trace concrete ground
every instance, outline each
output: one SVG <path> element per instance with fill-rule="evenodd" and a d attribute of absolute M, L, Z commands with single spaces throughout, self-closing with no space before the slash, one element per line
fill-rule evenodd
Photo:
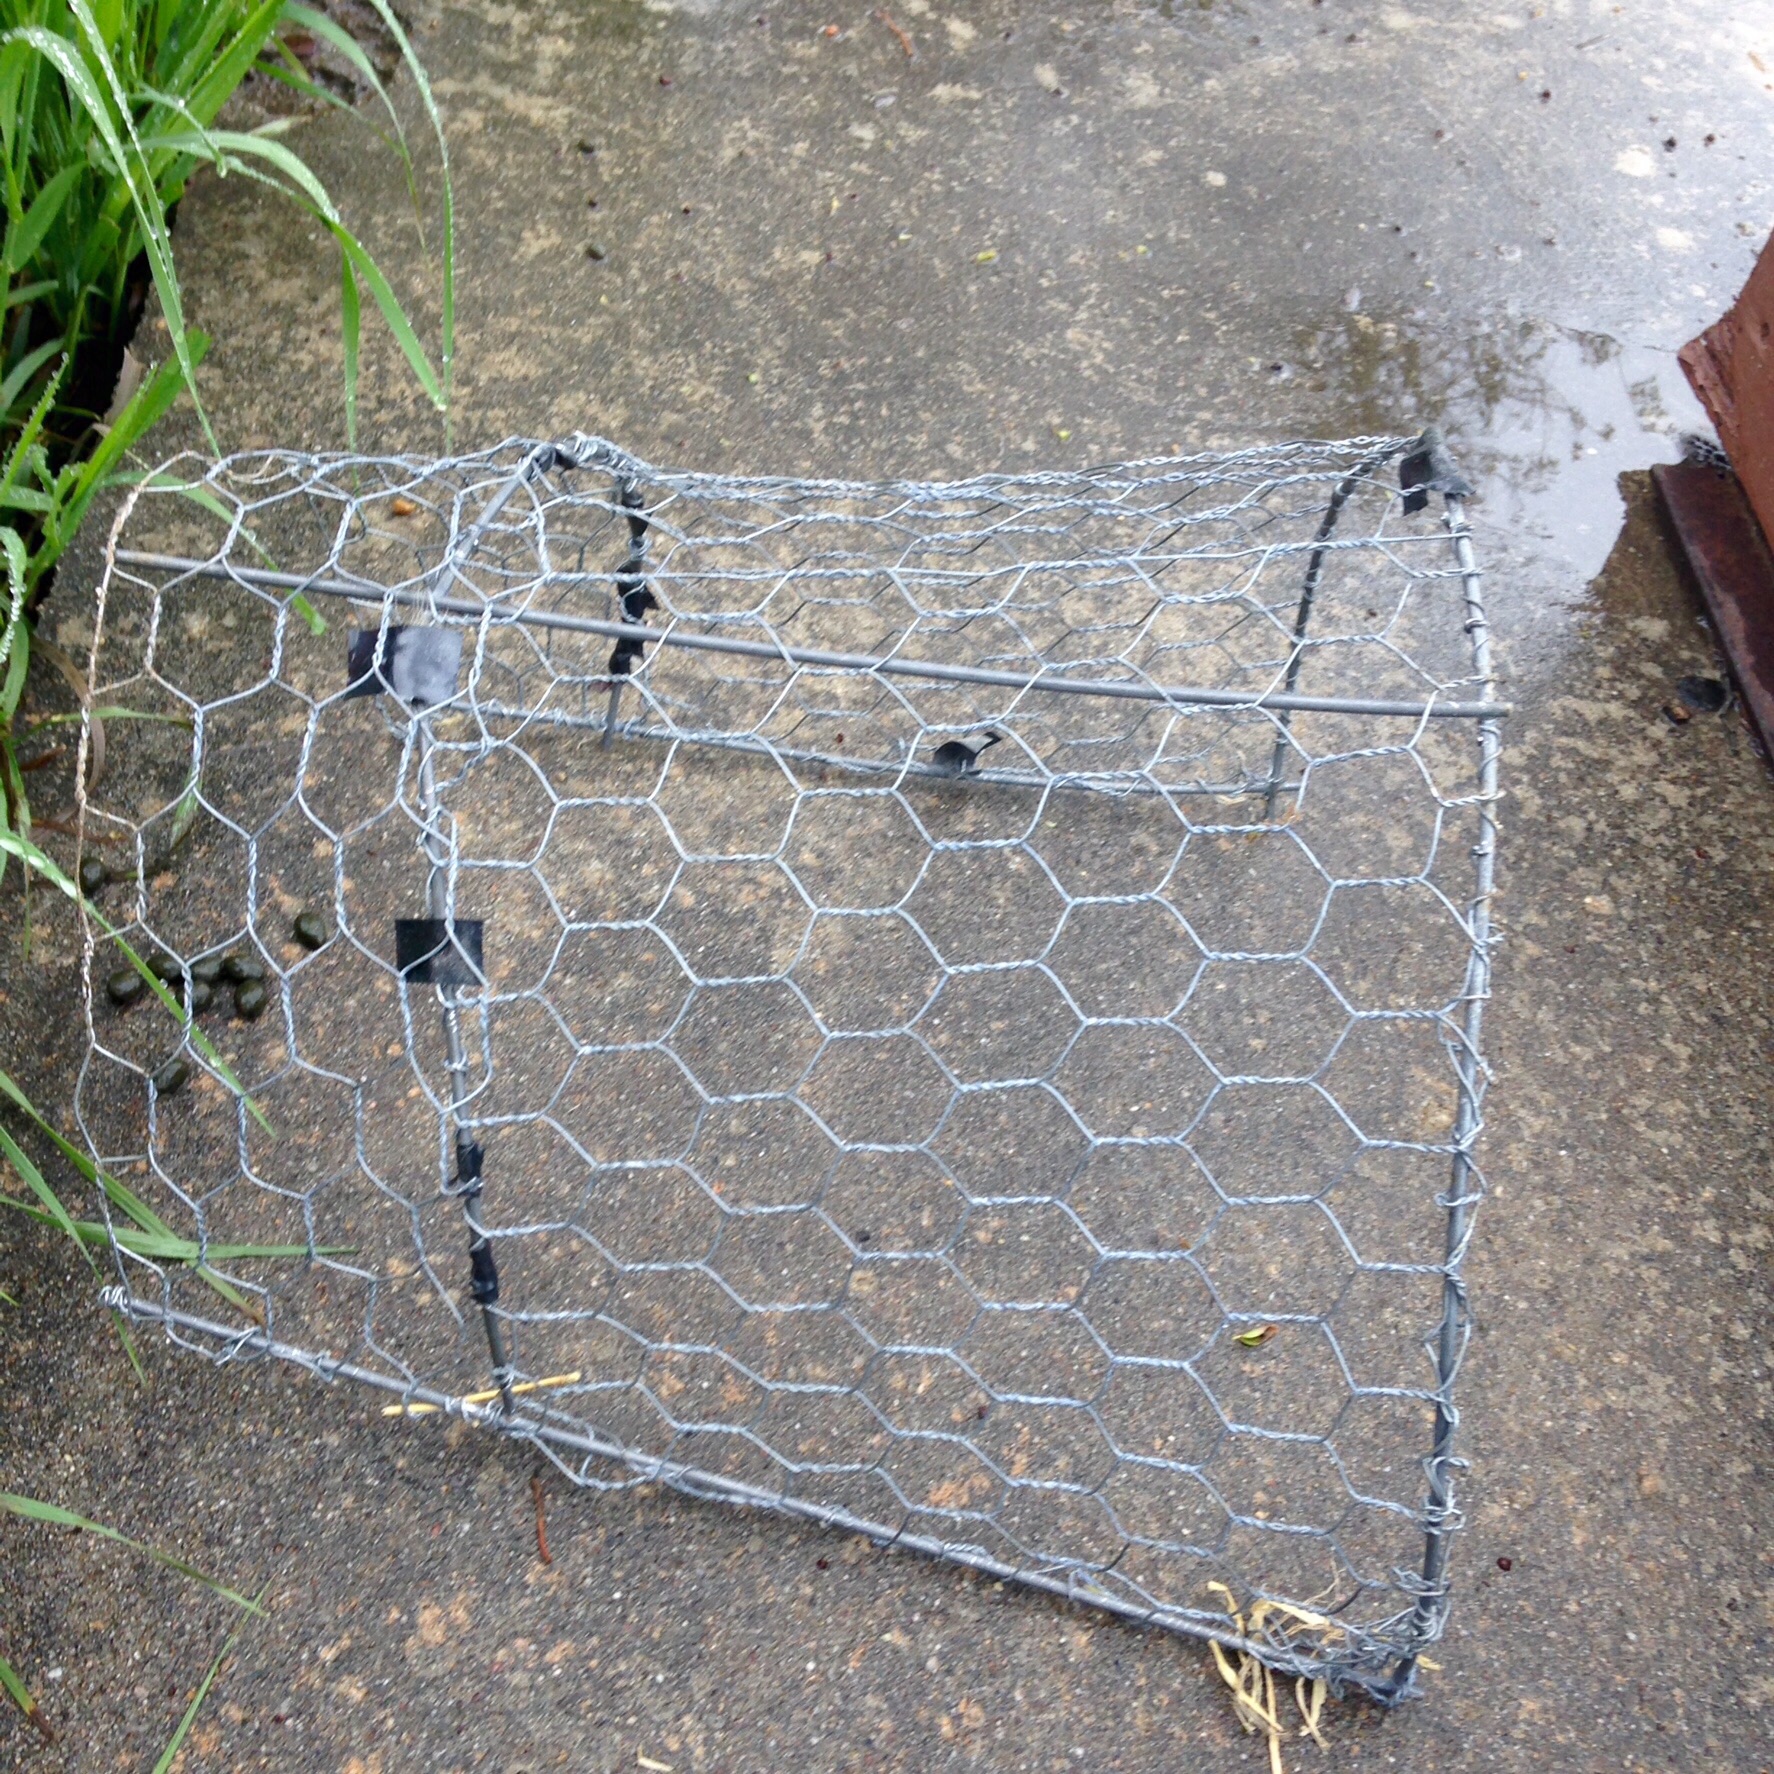
<path fill-rule="evenodd" d="M 1337 1709 L 1330 1766 L 1462 1769 L 1766 1768 L 1774 1707 L 1769 1465 L 1769 987 L 1763 976 L 1774 829 L 1769 780 L 1734 712 L 1673 727 L 1661 714 L 1677 676 L 1717 669 L 1641 472 L 1691 414 L 1671 352 L 1729 301 L 1774 217 L 1766 178 L 1774 7 L 1719 0 L 1701 32 L 1677 0 L 1428 9 L 1354 1 L 888 9 L 916 54 L 868 7 L 532 8 L 450 5 L 418 33 L 450 126 L 464 234 L 457 440 L 591 428 L 685 466 L 872 474 L 1078 463 L 1162 449 L 1445 424 L 1475 480 L 1511 723 L 1485 1211 L 1469 1269 L 1478 1331 L 1464 1388 L 1467 1516 L 1452 1628 L 1422 1701 L 1393 1714 Z M 140 1388 L 92 1304 L 91 1277 L 53 1241 L 10 1228 L 0 1265 L 6 1418 L 0 1478 L 174 1548 L 267 1600 L 208 1699 L 184 1766 L 323 1769 L 786 1768 L 1216 1769 L 1264 1759 L 1236 1727 L 1207 1653 L 909 1559 L 663 1495 L 547 1495 L 552 1565 L 537 1562 L 528 1460 L 482 1437 L 391 1435 L 371 1400 L 263 1371 L 216 1372 L 150 1345 Z M 12 1524 L 0 1576 L 4 1646 L 64 1732 L 57 1750 L 0 1715 L 0 1753 L 36 1769 L 148 1766 L 232 1623 L 226 1607 L 111 1548 Z M 178 244 L 194 317 L 218 336 L 205 393 L 228 445 L 340 441 L 333 260 L 241 181 L 200 181 L 182 210 Z M 9 891 L 1 1026 L 8 1063 L 51 1101 L 76 1060 L 70 931 L 42 901 L 29 965 Z M 410 272 L 397 182 L 342 119 L 302 138 L 345 202 Z M 366 434 L 432 448 L 438 434 L 382 350 L 365 376 Z M 80 563 L 57 586 L 50 628 L 80 645 Z"/>

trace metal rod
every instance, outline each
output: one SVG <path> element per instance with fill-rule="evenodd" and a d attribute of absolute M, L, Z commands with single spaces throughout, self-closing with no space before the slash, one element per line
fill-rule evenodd
<path fill-rule="evenodd" d="M 827 753 L 788 745 L 753 735 L 644 724 L 634 718 L 616 728 L 621 737 L 663 743 L 682 743 L 822 766 L 853 774 L 921 778 L 956 782 L 954 770 L 914 759 L 899 761 Z M 966 784 L 1100 793 L 1116 797 L 1206 796 L 1223 799 L 1243 799 L 1265 792 L 1266 780 L 1256 775 L 1241 781 L 1174 784 L 1159 782 L 1151 770 L 1102 771 L 1075 770 L 1046 774 L 1033 770 L 979 768 L 965 774 Z M 476 702 L 475 711 L 479 717 L 603 733 L 607 717 L 582 716 L 548 708 L 524 709 L 494 700 Z M 1283 789 L 1298 791 L 1300 781 L 1283 782 Z"/>
<path fill-rule="evenodd" d="M 1368 473 L 1407 446 L 1394 444 L 1365 458 L 1334 489 L 1314 541 L 1295 619 L 1291 649 L 1285 673 L 1284 691 L 1294 693 L 1304 658 L 1304 646 L 1329 544 L 1346 502 Z M 1273 821 L 1290 742 L 1291 721 L 1285 711 L 1278 720 L 1265 805 L 1265 819 Z"/>
<path fill-rule="evenodd" d="M 817 1504 L 646 1453 L 600 1435 L 547 1421 L 533 1398 L 519 1398 L 510 1412 L 498 1412 L 393 1376 L 282 1343 L 263 1330 L 241 1330 L 133 1295 L 120 1286 L 101 1289 L 99 1304 L 139 1322 L 153 1322 L 224 1345 L 224 1360 L 246 1352 L 283 1361 L 330 1382 L 342 1379 L 377 1389 L 409 1403 L 428 1403 L 447 1414 L 522 1440 L 626 1465 L 646 1482 L 661 1482 L 698 1497 L 764 1509 L 963 1566 L 1117 1616 L 1132 1623 L 1184 1633 L 1248 1653 L 1281 1672 L 1312 1678 L 1325 1673 L 1322 1660 L 1289 1654 L 1275 1643 L 1249 1639 L 1226 1629 L 1214 1614 L 1181 1608 L 1143 1606 L 1096 1586 L 1088 1569 L 1073 1568 L 1063 1576 L 1014 1564 L 974 1547 L 875 1521 L 842 1507 Z M 1338 1673 L 1381 1697 L 1368 1664 L 1340 1668 Z M 1349 1638 L 1359 1639 L 1359 1628 L 1340 1627 Z"/>
<path fill-rule="evenodd" d="M 495 1311 L 499 1293 L 496 1263 L 479 1213 L 483 1152 L 474 1137 L 470 1117 L 471 1095 L 457 986 L 436 985 L 444 1036 L 456 1183 L 470 1237 L 471 1293 L 480 1308 L 495 1381 L 506 1413 L 511 1409 L 512 1366 L 503 1322 Z M 453 930 L 453 897 L 450 842 L 442 827 L 435 766 L 435 741 L 429 713 L 410 709 L 417 747 L 421 848 L 427 861 L 427 916 Z M 529 454 L 469 526 L 453 538 L 443 559 L 427 578 L 432 589 L 451 576 L 478 594 L 480 589 L 462 573 L 462 563 L 471 557 L 481 537 L 551 451 L 544 446 Z"/>
<path fill-rule="evenodd" d="M 618 724 L 621 694 L 624 681 L 622 676 L 613 675 L 610 681 L 606 714 L 601 724 L 600 748 L 607 750 L 612 743 Z"/>
<path fill-rule="evenodd" d="M 503 625 L 514 624 L 809 666 L 1053 694 L 1089 695 L 1167 705 L 1339 714 L 1368 717 L 1498 719 L 1512 712 L 1508 703 L 1358 699 L 1293 694 L 1283 691 L 1251 692 L 1018 673 L 908 659 L 824 651 L 541 611 L 503 611 L 492 601 L 478 603 L 360 582 L 284 573 L 119 549 L 115 559 L 123 565 L 347 599 L 361 603 L 388 603 Z"/>
<path fill-rule="evenodd" d="M 1402 1699 L 1408 1691 L 1422 1650 L 1439 1636 L 1448 1612 L 1447 1560 L 1457 1520 L 1452 1478 L 1459 1464 L 1454 1452 L 1460 1417 L 1451 1394 L 1469 1335 L 1467 1297 L 1461 1270 L 1478 1200 L 1472 1148 L 1482 1124 L 1483 1068 L 1479 1057 L 1484 1010 L 1490 991 L 1491 906 L 1494 891 L 1501 728 L 1496 720 L 1485 720 L 1479 727 L 1478 835 L 1473 850 L 1476 877 L 1468 919 L 1472 945 L 1463 992 L 1463 1033 L 1454 1057 L 1459 1086 L 1444 1243 L 1442 1315 L 1436 1338 L 1436 1420 L 1432 1450 L 1427 1460 L 1426 1541 L 1418 1598 L 1408 1627 L 1415 1646 L 1392 1673 L 1390 1698 Z M 1460 497 L 1448 495 L 1445 520 L 1462 576 L 1475 671 L 1488 688 L 1491 680 L 1490 639 L 1479 573 Z"/>
<path fill-rule="evenodd" d="M 470 1235 L 471 1289 L 480 1307 L 496 1384 L 508 1413 L 511 1407 L 512 1366 L 502 1320 L 497 1316 L 498 1281 L 488 1238 L 480 1219 L 482 1152 L 470 1124 L 466 1049 L 462 1036 L 458 987 L 435 986 L 442 1016 L 457 1180 L 465 1219 Z M 450 843 L 441 826 L 430 717 L 421 713 L 414 718 L 419 752 L 418 772 L 422 846 L 427 862 L 427 914 L 450 929 L 453 916 Z"/>
<path fill-rule="evenodd" d="M 503 511 L 511 499 L 530 479 L 535 470 L 554 453 L 550 446 L 539 446 L 528 454 L 467 530 L 455 538 L 445 556 L 426 578 L 433 594 L 439 582 L 447 576 L 459 579 L 475 594 L 484 595 L 478 587 L 462 573 L 461 566 L 472 554 L 485 530 Z"/>

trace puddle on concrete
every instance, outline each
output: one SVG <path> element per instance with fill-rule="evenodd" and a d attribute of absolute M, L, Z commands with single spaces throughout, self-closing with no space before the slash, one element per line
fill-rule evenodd
<path fill-rule="evenodd" d="M 1530 319 L 1510 320 L 1468 341 L 1406 323 L 1355 312 L 1342 327 L 1305 337 L 1301 372 L 1345 411 L 1348 424 L 1361 431 L 1382 430 L 1408 414 L 1435 418 L 1447 433 L 1464 470 L 1481 489 L 1485 524 L 1510 530 L 1552 551 L 1575 578 L 1585 582 L 1601 569 L 1625 513 L 1617 484 L 1620 473 L 1679 458 L 1681 433 L 1707 429 L 1706 420 L 1672 353 Z"/>
<path fill-rule="evenodd" d="M 1511 668 L 1519 675 L 1538 676 L 1564 654 L 1569 612 L 1607 560 L 1626 518 L 1620 475 L 1681 457 L 1681 434 L 1711 429 L 1672 352 L 1531 319 L 1509 319 L 1466 340 L 1420 323 L 1357 312 L 1301 338 L 1299 361 L 1271 372 L 1279 379 L 1292 374 L 1322 400 L 1326 419 L 1345 432 L 1386 431 L 1411 417 L 1441 424 L 1462 468 L 1480 491 L 1470 510 L 1494 583 L 1493 614 L 1509 631 Z"/>

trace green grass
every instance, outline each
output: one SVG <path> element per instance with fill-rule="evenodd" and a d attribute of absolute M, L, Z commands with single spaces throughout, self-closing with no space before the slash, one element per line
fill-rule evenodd
<path fill-rule="evenodd" d="M 313 79 L 278 34 L 287 27 L 307 32 L 336 50 L 380 100 L 390 127 L 381 135 L 400 159 L 417 209 L 420 183 L 397 111 L 363 48 L 335 22 L 295 0 L 0 0 L 0 175 L 5 179 L 6 238 L 0 257 L 6 292 L 6 345 L 0 383 L 0 442 L 15 438 L 61 359 L 114 361 L 131 328 L 131 279 L 145 266 L 160 300 L 180 378 L 190 387 L 197 358 L 174 262 L 168 216 L 201 164 L 267 184 L 319 220 L 338 245 L 347 354 L 354 366 L 362 291 L 369 290 L 426 393 L 444 409 L 454 351 L 454 216 L 443 133 L 424 70 L 387 0 L 370 0 L 405 61 L 437 144 L 442 205 L 440 341 L 435 366 L 371 252 L 345 224 L 327 190 L 283 138 L 289 127 L 283 119 L 249 131 L 219 128 L 216 119 L 248 74 L 257 68 L 321 103 L 339 102 Z M 68 406 L 57 411 L 56 441 L 70 449 L 100 414 Z M 345 401 L 355 403 L 355 375 L 347 373 Z"/>
<path fill-rule="evenodd" d="M 0 1511 L 40 1525 L 85 1532 L 120 1545 L 161 1564 L 209 1590 L 253 1616 L 261 1616 L 264 1590 L 251 1599 L 209 1576 L 180 1557 L 134 1539 L 117 1530 L 71 1510 L 30 1497 L 0 1491 Z M 238 1628 L 223 1645 L 156 1766 L 156 1774 L 169 1769 L 238 1634 Z M 14 1667 L 0 1655 L 0 1685 L 26 1719 L 52 1744 L 57 1735 Z"/>
<path fill-rule="evenodd" d="M 50 1744 L 57 1741 L 56 1734 L 23 1681 L 4 1657 L 0 1655 L 0 1684 L 22 1714 Z"/>
<path fill-rule="evenodd" d="M 79 718 L 102 740 L 104 722 L 134 719 L 137 711 L 84 707 L 78 717 L 27 713 L 34 603 L 100 494 L 140 476 L 131 452 L 184 393 L 215 442 L 193 379 L 210 341 L 188 323 L 172 247 L 170 215 L 200 166 L 262 183 L 321 222 L 338 250 L 346 428 L 354 434 L 365 291 L 388 327 L 420 387 L 447 417 L 454 352 L 454 206 L 442 123 L 423 68 L 388 0 L 370 0 L 411 78 L 436 149 L 441 204 L 439 337 L 435 364 L 376 259 L 346 224 L 329 192 L 288 142 L 286 119 L 248 131 L 218 126 L 226 103 L 255 70 L 321 104 L 338 104 L 279 34 L 297 29 L 336 52 L 379 103 L 387 127 L 375 131 L 401 161 L 418 218 L 421 184 L 399 112 L 365 49 L 339 24 L 298 0 L 0 0 L 0 171 L 5 230 L 0 242 L 0 780 L 0 885 L 17 860 L 26 891 L 38 879 L 80 901 L 72 881 L 35 843 L 23 748 L 53 723 Z M 157 296 L 172 350 L 107 425 L 97 410 L 133 321 L 132 298 L 145 274 Z M 116 1241 L 171 1258 L 180 1242 L 116 1181 L 97 1175 L 6 1078 L 7 1091 L 126 1216 Z M 96 1222 L 74 1218 L 8 1135 L 2 1150 L 39 1199 L 36 1209 L 85 1248 Z M 211 1070 L 239 1095 L 239 1085 L 214 1047 L 193 1027 L 190 1036 Z M 106 925 L 169 1013 L 182 1015 L 175 999 Z M 325 624 L 299 595 L 291 604 L 317 632 Z"/>
<path fill-rule="evenodd" d="M 355 440 L 364 296 L 382 317 L 419 386 L 448 421 L 454 349 L 454 215 L 446 143 L 426 74 L 387 0 L 369 0 L 403 60 L 435 142 L 441 209 L 438 267 L 441 315 L 435 361 L 379 264 L 289 141 L 287 121 L 243 131 L 218 125 L 228 101 L 255 70 L 324 105 L 340 104 L 281 38 L 293 28 L 330 47 L 379 102 L 387 125 L 376 132 L 403 164 L 416 218 L 421 211 L 419 178 L 398 111 L 364 48 L 339 24 L 296 0 L 0 0 L 0 662 L 0 885 L 15 861 L 23 888 L 38 880 L 82 903 L 72 880 L 35 844 L 21 746 L 68 717 L 27 712 L 35 604 L 100 495 L 141 476 L 136 448 L 182 395 L 190 395 L 209 444 L 220 448 L 194 379 L 210 340 L 188 321 L 174 256 L 171 214 L 202 165 L 267 186 L 320 222 L 338 251 L 346 436 Z M 0 1127 L 0 1153 L 35 1199 L 0 1202 L 67 1234 L 91 1266 L 93 1248 L 116 1245 L 151 1260 L 185 1265 L 238 1308 L 256 1317 L 248 1297 L 210 1264 L 235 1259 L 297 1259 L 315 1254 L 297 1245 L 203 1245 L 175 1234 L 149 1205 L 62 1135 L 3 1068 L 0 1091 L 75 1169 L 103 1204 L 103 1220 L 76 1216 L 19 1141 Z M 148 283 L 166 324 L 171 351 L 106 422 L 113 382 Z M 29 1520 L 94 1533 L 154 1558 L 255 1613 L 259 1606 L 176 1558 L 52 1504 L 0 1493 L 0 1509 Z M 0 1688 L 49 1742 L 56 1734 L 15 1669 L 0 1656 Z M 169 1769 L 234 1642 L 229 1636 L 156 1766 Z M 187 1022 L 177 1001 L 115 930 L 98 919 L 170 1014 Z M 264 1118 L 213 1047 L 188 1024 L 205 1062 L 263 1124 Z M 132 709 L 89 709 L 78 717 L 102 737 L 102 721 L 134 719 Z M 292 605 L 318 632 L 321 619 L 298 597 Z M 141 1367 L 122 1321 L 116 1326 L 138 1375 Z"/>
<path fill-rule="evenodd" d="M 193 1696 L 175 1731 L 155 1765 L 154 1774 L 170 1774 L 179 1752 L 201 1707 L 243 1629 L 237 1625 L 229 1634 Z"/>
<path fill-rule="evenodd" d="M 398 111 L 364 50 L 342 27 L 297 0 L 0 0 L 0 164 L 5 230 L 0 248 L 0 616 L 0 824 L 28 834 L 31 812 L 17 753 L 21 705 L 31 662 L 30 608 L 101 492 L 130 478 L 130 452 L 182 393 L 189 392 L 212 447 L 218 444 L 194 383 L 208 340 L 187 321 L 168 217 L 201 166 L 266 185 L 319 222 L 338 249 L 346 433 L 355 436 L 364 293 L 390 330 L 417 383 L 447 419 L 454 352 L 454 206 L 443 127 L 425 73 L 388 0 L 369 0 L 399 51 L 435 140 L 441 213 L 438 267 L 441 313 L 435 362 L 374 255 L 346 223 L 331 195 L 287 140 L 287 119 L 246 130 L 219 127 L 222 108 L 255 69 L 322 103 L 340 102 L 314 79 L 278 33 L 297 28 L 332 47 L 379 100 L 389 128 L 377 132 L 400 159 L 418 215 L 420 182 Z M 107 426 L 100 410 L 134 319 L 132 300 L 145 274 L 159 301 L 172 352 Z"/>

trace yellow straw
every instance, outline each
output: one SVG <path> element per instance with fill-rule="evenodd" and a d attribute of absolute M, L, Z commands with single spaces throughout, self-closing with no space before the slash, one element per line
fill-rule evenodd
<path fill-rule="evenodd" d="M 515 1384 L 509 1389 L 512 1394 L 529 1394 L 543 1389 L 578 1383 L 582 1377 L 581 1371 L 576 1370 L 572 1372 Z M 445 1408 L 428 1402 L 385 1406 L 381 1414 L 386 1417 L 413 1416 L 438 1413 Z M 458 1402 L 464 1405 L 483 1405 L 503 1397 L 498 1387 L 463 1396 Z"/>

